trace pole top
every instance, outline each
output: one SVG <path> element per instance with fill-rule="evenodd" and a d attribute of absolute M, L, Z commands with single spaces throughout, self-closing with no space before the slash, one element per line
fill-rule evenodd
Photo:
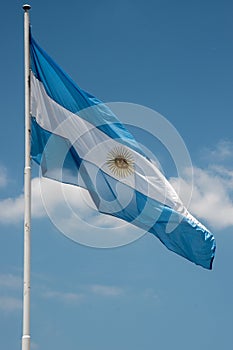
<path fill-rule="evenodd" d="M 24 4 L 22 7 L 25 12 L 31 9 L 31 6 L 28 4 Z"/>

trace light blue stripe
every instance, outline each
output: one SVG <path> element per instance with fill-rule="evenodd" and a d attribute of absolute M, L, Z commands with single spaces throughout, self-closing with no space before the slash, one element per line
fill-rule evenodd
<path fill-rule="evenodd" d="M 32 158 L 41 166 L 43 175 L 62 182 L 80 186 L 88 190 L 98 210 L 103 213 L 117 217 L 133 224 L 138 227 L 155 235 L 168 249 L 205 268 L 211 269 L 215 250 L 215 242 L 212 234 L 182 216 L 170 208 L 116 180 L 96 167 L 95 165 L 81 159 L 68 140 L 56 135 L 52 135 L 38 125 L 34 118 L 32 118 Z M 64 160 L 62 178 L 58 175 L 57 179 L 53 170 L 61 167 L 59 155 L 64 153 L 66 156 Z M 130 200 L 126 206 L 118 196 L 119 186 L 121 191 L 129 195 Z M 169 222 L 177 224 L 175 229 L 170 233 L 166 233 L 167 223 Z M 49 139 L 49 147 L 46 148 L 46 144 Z"/>
<path fill-rule="evenodd" d="M 134 138 L 108 107 L 95 97 L 81 89 L 52 59 L 36 42 L 31 35 L 30 40 L 30 55 L 31 69 L 36 78 L 41 81 L 48 95 L 55 101 L 63 107 L 75 114 L 79 114 L 80 117 L 86 120 L 93 125 L 106 134 L 111 138 L 116 139 L 121 143 L 131 148 L 146 157 L 144 153 Z M 87 108 L 89 107 L 93 107 L 93 109 Z"/>

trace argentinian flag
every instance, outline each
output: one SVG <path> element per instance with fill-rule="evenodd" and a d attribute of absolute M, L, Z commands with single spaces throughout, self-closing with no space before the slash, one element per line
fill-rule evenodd
<path fill-rule="evenodd" d="M 213 235 L 187 211 L 172 187 L 157 167 L 143 152 L 134 138 L 108 107 L 93 96 L 79 88 L 67 75 L 38 45 L 31 36 L 30 41 L 31 82 L 32 147 L 31 154 L 33 160 L 40 165 L 43 176 L 87 189 L 98 211 L 124 220 L 155 235 L 170 250 L 207 269 L 211 269 L 215 251 L 215 243 Z"/>

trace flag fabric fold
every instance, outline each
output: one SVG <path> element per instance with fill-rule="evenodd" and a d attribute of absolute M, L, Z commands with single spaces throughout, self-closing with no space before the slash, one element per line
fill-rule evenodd
<path fill-rule="evenodd" d="M 132 135 L 105 104 L 90 94 L 82 90 L 48 55 L 35 41 L 30 34 L 31 90 L 32 137 L 31 155 L 33 160 L 41 166 L 43 176 L 87 189 L 98 211 L 124 220 L 156 236 L 168 249 L 205 268 L 211 269 L 215 251 L 215 241 L 212 233 L 190 214 L 181 202 L 173 188 L 156 166 L 144 153 Z"/>

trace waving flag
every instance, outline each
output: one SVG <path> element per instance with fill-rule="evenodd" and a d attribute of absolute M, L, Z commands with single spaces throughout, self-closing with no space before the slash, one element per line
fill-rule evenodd
<path fill-rule="evenodd" d="M 32 157 L 41 167 L 43 176 L 63 182 L 79 186 L 88 190 L 96 207 L 99 212 L 117 217 L 149 232 L 158 238 L 168 249 L 205 268 L 211 269 L 215 250 L 215 243 L 213 235 L 187 211 L 172 187 L 153 162 L 146 157 L 134 138 L 108 107 L 96 98 L 78 87 L 56 63 L 38 45 L 31 36 L 30 41 L 32 137 Z"/>

